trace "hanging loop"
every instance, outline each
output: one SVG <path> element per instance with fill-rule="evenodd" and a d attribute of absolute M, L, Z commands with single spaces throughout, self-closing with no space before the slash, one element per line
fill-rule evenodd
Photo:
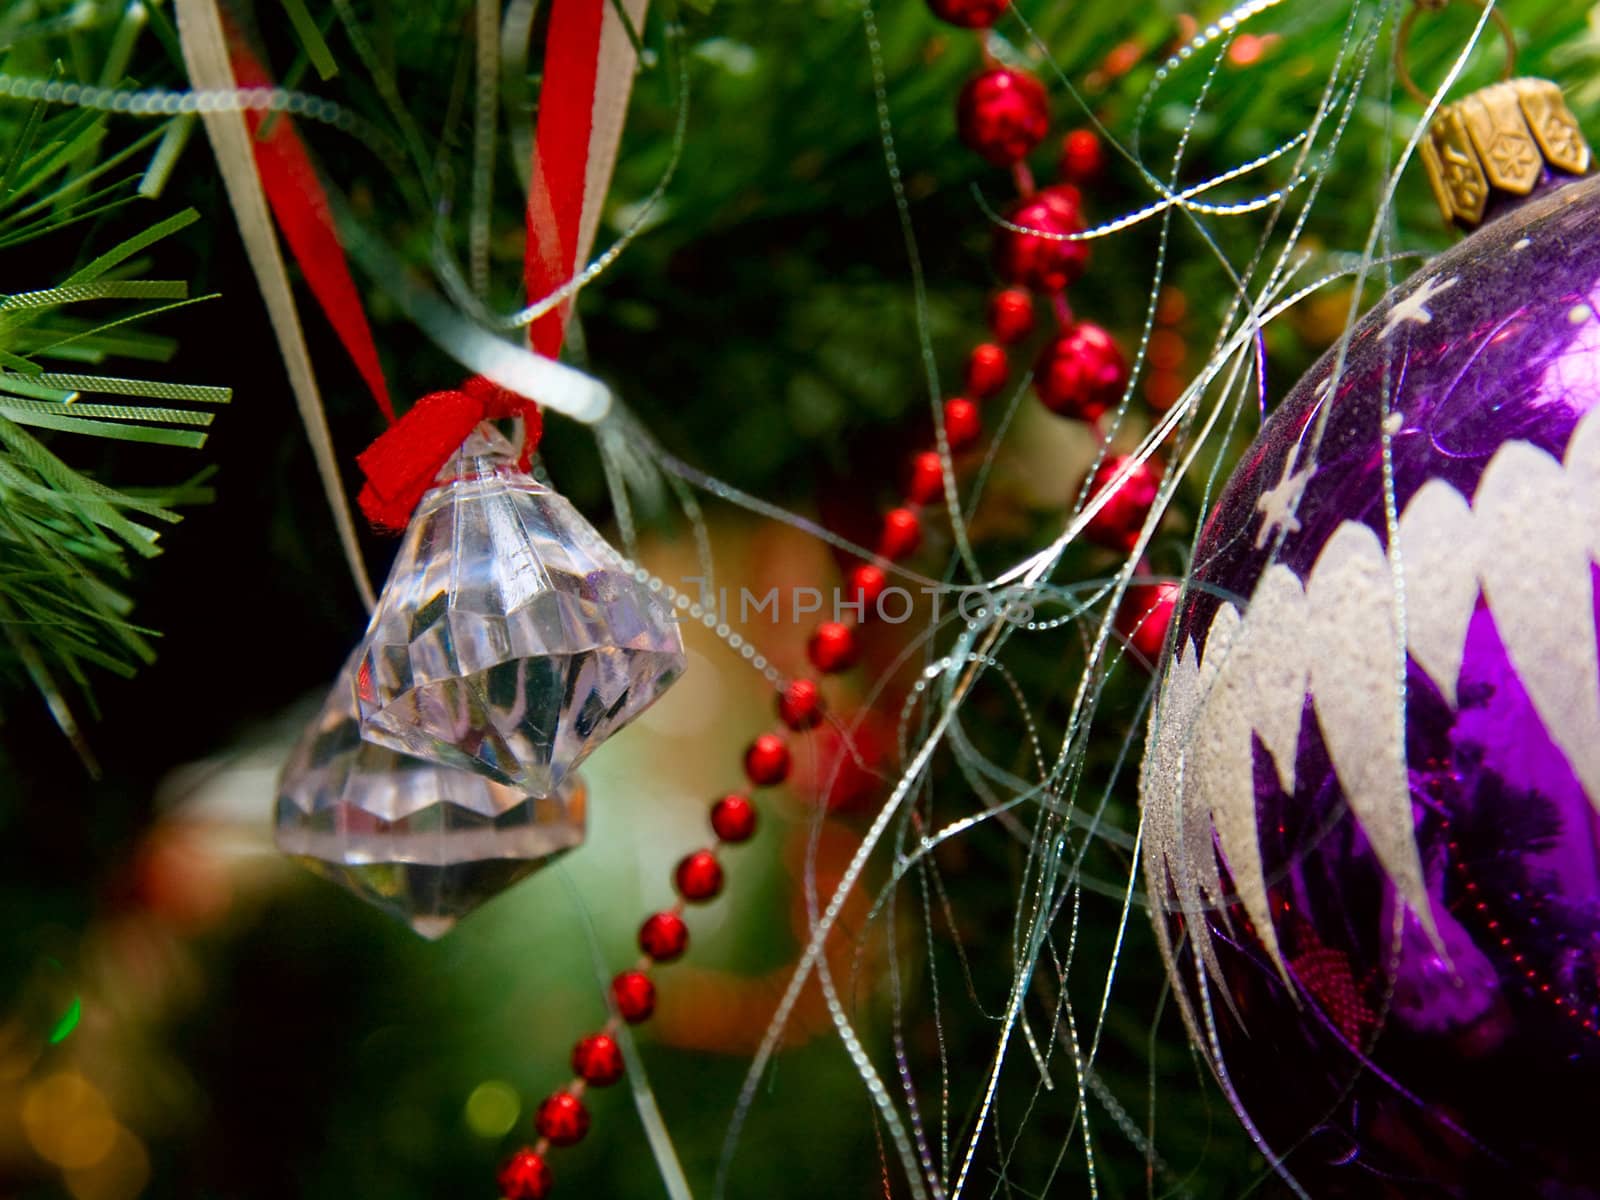
<path fill-rule="evenodd" d="M 1395 62 L 1399 82 L 1412 97 L 1425 107 L 1432 103 L 1432 98 L 1418 87 L 1411 75 L 1407 61 L 1407 49 L 1413 26 L 1419 14 L 1440 12 L 1449 6 L 1450 0 L 1415 0 L 1402 19 L 1396 34 Z M 1515 67 L 1517 48 L 1514 30 L 1499 7 L 1492 7 L 1489 13 L 1500 31 L 1506 52 L 1506 60 L 1500 79 L 1504 81 L 1511 78 Z M 1485 0 L 1460 0 L 1464 5 L 1481 11 L 1485 6 Z"/>

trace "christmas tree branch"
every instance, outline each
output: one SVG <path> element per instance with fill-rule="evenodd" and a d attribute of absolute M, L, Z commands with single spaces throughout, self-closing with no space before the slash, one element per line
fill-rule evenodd
<path fill-rule="evenodd" d="M 53 42 L 67 4 L 47 4 L 32 27 L 13 30 L 7 70 L 28 69 L 66 83 L 56 106 L 40 100 L 25 107 L 0 108 L 0 249 L 45 242 L 30 255 L 36 265 L 52 252 L 62 260 L 55 282 L 0 295 L 0 675 L 32 684 L 92 775 L 99 772 L 75 709 L 80 703 L 93 713 L 92 677 L 98 671 L 126 677 L 153 660 L 152 631 L 130 623 L 132 561 L 160 553 L 160 529 L 179 520 L 178 505 L 204 502 L 210 494 L 193 479 L 175 486 L 119 488 L 100 481 L 97 470 L 70 464 L 98 441 L 199 449 L 228 389 L 98 369 L 118 358 L 162 364 L 177 350 L 174 340 L 141 327 L 151 318 L 213 297 L 192 297 L 187 281 L 151 277 L 147 253 L 198 219 L 192 208 L 149 222 L 79 265 L 85 243 L 54 236 L 91 218 L 111 217 L 159 194 L 178 160 L 194 118 L 181 114 L 119 139 L 110 113 L 74 107 Z M 73 62 L 86 69 L 82 85 L 110 86 L 125 78 L 147 26 L 144 7 L 104 3 L 78 7 Z M 105 402 L 84 401 L 93 394 L 116 398 Z"/>

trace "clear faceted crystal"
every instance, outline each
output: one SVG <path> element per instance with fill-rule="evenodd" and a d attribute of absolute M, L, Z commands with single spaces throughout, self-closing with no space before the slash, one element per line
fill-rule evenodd
<path fill-rule="evenodd" d="M 531 794 L 553 794 L 577 763 L 659 697 L 684 669 L 680 632 L 669 607 L 632 577 L 615 552 L 568 502 L 517 468 L 509 445 L 480 426 L 422 501 L 406 533 L 360 653 L 358 700 L 365 738 L 421 758 L 477 771 Z"/>
<path fill-rule="evenodd" d="M 571 774 L 556 794 L 546 797 L 529 796 L 477 774 L 429 763 L 361 739 L 355 699 L 353 659 L 284 767 L 277 800 L 276 837 L 280 849 L 433 939 L 448 931 L 457 920 L 563 852 L 583 843 L 587 794 L 579 776 Z"/>

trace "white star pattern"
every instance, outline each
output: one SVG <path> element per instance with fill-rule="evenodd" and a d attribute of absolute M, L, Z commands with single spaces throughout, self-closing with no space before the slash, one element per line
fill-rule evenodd
<path fill-rule="evenodd" d="M 1300 471 L 1292 472 L 1292 460 L 1285 463 L 1284 474 L 1279 483 L 1258 498 L 1255 508 L 1264 518 L 1256 537 L 1255 548 L 1261 549 L 1277 529 L 1281 528 L 1287 533 L 1297 532 L 1302 526 L 1293 511 L 1315 467 L 1309 465 Z"/>
<path fill-rule="evenodd" d="M 1386 339 L 1403 323 L 1429 324 L 1433 315 L 1426 306 L 1430 299 L 1454 286 L 1457 281 L 1455 277 L 1441 281 L 1435 277 L 1425 281 L 1403 300 L 1396 301 L 1388 312 L 1379 334 L 1380 338 Z"/>
<path fill-rule="evenodd" d="M 1258 744 L 1269 756 L 1283 794 L 1295 795 L 1297 754 L 1306 699 L 1313 698 L 1317 725 L 1349 808 L 1403 901 L 1426 926 L 1434 919 L 1417 840 L 1403 739 L 1405 693 L 1394 686 L 1394 665 L 1402 645 L 1388 552 L 1376 533 L 1358 521 L 1345 521 L 1332 533 L 1303 580 L 1281 562 L 1263 571 L 1244 611 L 1223 602 L 1207 630 L 1203 663 L 1195 639 L 1176 645 L 1152 712 L 1140 787 L 1146 831 L 1144 867 L 1150 897 L 1173 896 L 1166 908 L 1199 923 L 1205 905 L 1228 903 L 1218 859 L 1275 965 L 1285 969 L 1274 929 L 1253 784 Z M 1593 629 L 1593 565 L 1600 562 L 1600 410 L 1578 423 L 1561 461 L 1530 443 L 1508 439 L 1495 451 L 1470 501 L 1440 477 L 1425 482 L 1399 514 L 1395 543 L 1406 566 L 1404 651 L 1455 711 L 1473 616 L 1484 605 L 1532 707 L 1595 809 L 1600 812 L 1600 666 Z M 1224 978 L 1207 939 L 1193 946 L 1210 981 Z M 1175 959 L 1166 921 L 1154 926 L 1169 967 Z M 1199 1028 L 1186 993 L 1177 1002 L 1190 1028 Z"/>

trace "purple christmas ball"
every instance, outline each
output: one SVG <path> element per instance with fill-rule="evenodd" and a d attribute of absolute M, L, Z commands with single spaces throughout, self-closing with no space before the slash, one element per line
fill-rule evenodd
<path fill-rule="evenodd" d="M 1600 179 L 1570 182 L 1503 214 L 1419 271 L 1377 307 L 1300 382 L 1266 423 L 1202 529 L 1172 653 L 1161 675 L 1141 779 L 1148 883 L 1158 931 L 1190 1033 L 1267 1158 L 1311 1197 L 1600 1199 L 1600 828 L 1600 608 Z"/>

